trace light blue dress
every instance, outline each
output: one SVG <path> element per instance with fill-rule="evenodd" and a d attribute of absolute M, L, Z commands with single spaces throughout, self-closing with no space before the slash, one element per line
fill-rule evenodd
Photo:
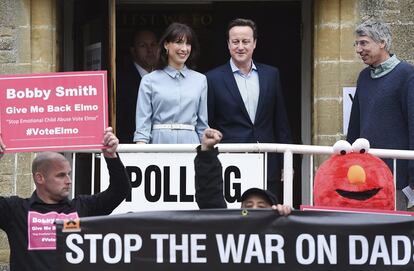
<path fill-rule="evenodd" d="M 156 70 L 144 76 L 141 81 L 138 94 L 136 114 L 136 130 L 134 134 L 134 142 L 141 141 L 148 143 L 173 144 L 174 143 L 190 143 L 199 144 L 201 140 L 203 132 L 208 126 L 207 115 L 207 81 L 204 75 L 186 67 L 181 70 L 177 70 L 169 66 L 161 70 Z M 195 127 L 195 131 L 180 129 L 152 129 L 154 124 L 181 124 L 192 125 Z"/>

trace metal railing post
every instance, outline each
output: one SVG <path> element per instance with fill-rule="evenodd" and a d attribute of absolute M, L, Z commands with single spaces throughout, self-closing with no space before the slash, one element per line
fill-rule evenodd
<path fill-rule="evenodd" d="M 283 204 L 293 206 L 293 155 L 291 151 L 287 149 L 284 153 L 284 157 L 283 178 L 284 186 L 283 196 L 284 200 Z"/>

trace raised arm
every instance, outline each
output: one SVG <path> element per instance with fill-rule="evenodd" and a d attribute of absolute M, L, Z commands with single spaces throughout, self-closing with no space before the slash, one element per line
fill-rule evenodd
<path fill-rule="evenodd" d="M 119 144 L 119 140 L 118 139 L 113 133 L 113 128 L 111 127 L 109 127 L 105 129 L 104 134 L 103 145 L 104 143 L 105 148 L 102 149 L 103 155 L 107 158 L 116 158 L 117 156 L 116 151 Z"/>
<path fill-rule="evenodd" d="M 222 135 L 219 131 L 209 128 L 208 128 L 203 132 L 202 144 L 197 149 L 197 155 L 194 161 L 195 165 L 195 179 L 196 201 L 200 209 L 223 208 L 227 207 L 223 194 L 222 166 L 217 156 L 218 154 L 218 149 L 213 146 L 221 141 Z"/>
<path fill-rule="evenodd" d="M 106 162 L 109 175 L 109 185 L 106 190 L 95 195 L 82 197 L 82 200 L 87 207 L 87 211 L 83 215 L 87 216 L 96 215 L 105 215 L 109 214 L 125 199 L 127 195 L 131 193 L 131 185 L 125 168 L 122 162 L 116 152 L 119 142 L 118 138 L 113 134 L 111 126 L 104 130 L 104 138 L 103 142 L 106 148 L 101 149 Z"/>

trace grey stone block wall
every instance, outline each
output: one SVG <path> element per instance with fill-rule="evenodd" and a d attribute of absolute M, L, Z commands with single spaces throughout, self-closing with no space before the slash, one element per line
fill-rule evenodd
<path fill-rule="evenodd" d="M 31 42 L 30 7 L 31 1 L 27 0 L 0 0 L 0 74 L 31 73 Z"/>
<path fill-rule="evenodd" d="M 16 11 L 15 6 L 16 1 L 10 0 L 2 0 L 0 3 L 0 11 L 1 9 L 0 16 L 0 65 L 11 63 L 15 63 L 17 58 L 16 41 L 16 30 L 15 19 L 14 21 Z"/>
<path fill-rule="evenodd" d="M 390 25 L 393 36 L 393 47 L 392 52 L 396 54 L 400 58 L 414 64 L 414 1 L 410 0 L 359 0 L 359 15 L 361 19 L 372 17 L 380 18 Z"/>

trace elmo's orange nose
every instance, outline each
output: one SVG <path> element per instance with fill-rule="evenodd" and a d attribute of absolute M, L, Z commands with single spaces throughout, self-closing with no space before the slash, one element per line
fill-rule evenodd
<path fill-rule="evenodd" d="M 366 179 L 366 175 L 365 171 L 361 166 L 357 165 L 352 165 L 348 170 L 347 176 L 350 183 L 356 185 L 364 184 Z"/>

